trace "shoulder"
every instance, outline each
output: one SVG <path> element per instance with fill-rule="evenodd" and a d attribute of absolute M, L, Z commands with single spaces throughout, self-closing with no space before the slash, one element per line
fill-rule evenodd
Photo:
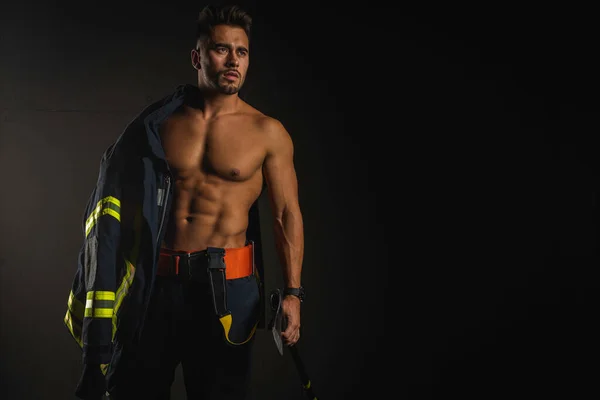
<path fill-rule="evenodd" d="M 293 142 L 289 133 L 282 123 L 282 122 L 275 118 L 265 115 L 264 114 L 259 123 L 261 131 L 266 141 L 266 146 L 267 154 L 293 154 Z"/>
<path fill-rule="evenodd" d="M 251 118 L 254 126 L 267 141 L 270 145 L 285 145 L 292 146 L 292 139 L 287 129 L 281 121 L 260 111 L 248 104 L 246 111 Z"/>

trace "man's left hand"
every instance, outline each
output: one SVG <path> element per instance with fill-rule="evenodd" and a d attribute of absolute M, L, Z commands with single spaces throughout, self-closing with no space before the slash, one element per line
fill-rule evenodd
<path fill-rule="evenodd" d="M 284 321 L 287 321 L 287 325 L 285 331 L 282 332 L 282 338 L 284 343 L 288 346 L 292 346 L 297 343 L 300 338 L 300 315 L 301 303 L 298 297 L 291 295 L 283 296 L 281 307 L 282 314 Z"/>

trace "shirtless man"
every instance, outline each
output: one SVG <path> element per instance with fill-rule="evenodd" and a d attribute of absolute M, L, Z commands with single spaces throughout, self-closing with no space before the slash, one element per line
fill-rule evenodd
<path fill-rule="evenodd" d="M 238 94 L 246 78 L 250 56 L 249 36 L 251 23 L 249 15 L 236 7 L 219 9 L 207 6 L 199 15 L 197 47 L 191 51 L 191 62 L 198 75 L 197 90 L 191 91 L 186 100 L 160 127 L 160 138 L 171 174 L 174 190 L 161 252 L 162 260 L 168 263 L 175 257 L 204 254 L 210 248 L 225 249 L 226 272 L 237 266 L 226 259 L 228 254 L 238 254 L 248 248 L 247 232 L 250 208 L 260 195 L 264 183 L 268 189 L 275 225 L 276 246 L 282 263 L 284 284 L 287 288 L 300 289 L 304 241 L 302 217 L 298 202 L 297 181 L 293 160 L 293 144 L 289 134 L 280 122 L 260 112 L 241 99 Z M 162 276 L 155 284 L 139 348 L 125 356 L 128 361 L 120 363 L 131 367 L 120 367 L 123 377 L 111 395 L 118 400 L 142 395 L 140 388 L 146 386 L 150 393 L 143 392 L 143 399 L 168 399 L 175 369 L 181 361 L 188 399 L 242 399 L 246 395 L 249 382 L 250 355 L 253 331 L 247 330 L 254 323 L 257 307 L 253 277 L 238 279 L 239 286 L 227 286 L 228 307 L 236 309 L 230 329 L 225 316 L 220 315 L 222 324 L 215 323 L 215 292 L 211 291 L 211 284 L 219 286 L 219 281 L 183 284 L 169 276 Z M 301 296 L 291 294 L 284 296 L 281 307 L 288 324 L 282 335 L 283 342 L 291 346 L 299 341 Z M 252 321 L 240 328 L 235 338 L 235 321 L 248 317 Z"/>

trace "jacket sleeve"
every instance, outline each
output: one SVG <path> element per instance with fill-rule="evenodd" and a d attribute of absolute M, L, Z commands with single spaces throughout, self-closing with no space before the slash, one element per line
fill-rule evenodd
<path fill-rule="evenodd" d="M 111 147 L 103 155 L 96 185 L 90 197 L 85 210 L 83 221 L 84 240 L 79 257 L 79 266 L 81 291 L 80 295 L 83 305 L 83 316 L 81 338 L 84 364 L 110 364 L 112 353 L 113 318 L 117 281 L 117 271 L 123 262 L 120 253 L 121 229 L 121 212 L 122 192 L 121 177 L 122 169 L 118 163 L 113 160 Z"/>

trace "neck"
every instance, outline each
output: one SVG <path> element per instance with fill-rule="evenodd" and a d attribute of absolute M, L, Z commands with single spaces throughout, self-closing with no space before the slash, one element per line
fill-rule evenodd
<path fill-rule="evenodd" d="M 216 116 L 232 113 L 237 111 L 240 105 L 240 99 L 238 94 L 228 95 L 202 87 L 198 87 L 198 91 L 195 96 L 189 99 L 188 105 L 195 108 L 202 108 L 205 120 Z"/>

